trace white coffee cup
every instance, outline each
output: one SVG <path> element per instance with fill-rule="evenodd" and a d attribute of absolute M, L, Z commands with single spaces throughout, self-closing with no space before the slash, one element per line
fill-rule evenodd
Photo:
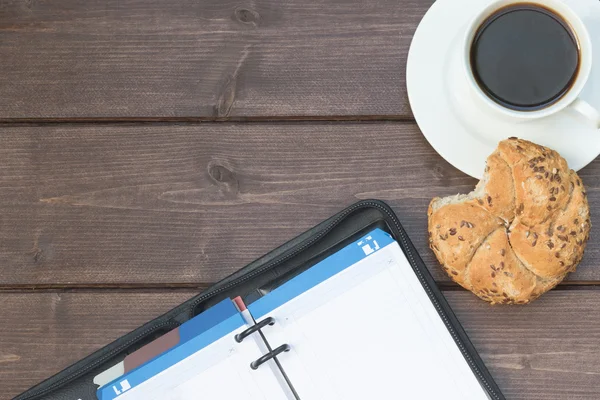
<path fill-rule="evenodd" d="M 462 55 L 460 59 L 460 64 L 461 73 L 466 80 L 469 92 L 478 106 L 482 106 L 498 116 L 504 118 L 519 121 L 533 120 L 548 117 L 569 108 L 576 111 L 592 123 L 596 128 L 600 129 L 600 112 L 584 100 L 579 97 L 590 75 L 592 64 L 592 46 L 588 31 L 578 15 L 569 7 L 559 0 L 529 0 L 525 1 L 509 0 L 499 0 L 489 5 L 478 13 L 467 26 L 465 34 L 462 40 Z M 573 83 L 563 96 L 555 102 L 542 109 L 522 111 L 507 108 L 493 100 L 481 89 L 474 76 L 470 60 L 472 43 L 479 28 L 490 16 L 500 9 L 511 5 L 524 3 L 538 5 L 553 11 L 564 19 L 569 25 L 577 41 L 579 48 L 579 67 L 577 75 Z"/>

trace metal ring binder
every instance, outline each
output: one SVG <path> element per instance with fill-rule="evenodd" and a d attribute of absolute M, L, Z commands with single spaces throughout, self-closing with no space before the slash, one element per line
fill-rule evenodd
<path fill-rule="evenodd" d="M 235 335 L 235 340 L 239 343 L 240 343 L 247 337 L 251 335 L 267 325 L 272 325 L 275 323 L 275 319 L 271 317 L 268 317 L 263 320 L 252 326 L 240 333 Z"/>
<path fill-rule="evenodd" d="M 259 366 L 264 363 L 280 354 L 284 352 L 288 352 L 290 350 L 290 346 L 288 344 L 284 344 L 266 354 L 254 361 L 250 364 L 250 367 L 254 370 L 258 369 Z"/>

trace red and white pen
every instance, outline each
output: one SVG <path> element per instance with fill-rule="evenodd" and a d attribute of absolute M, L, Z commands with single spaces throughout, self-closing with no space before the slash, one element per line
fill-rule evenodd
<path fill-rule="evenodd" d="M 245 321 L 248 325 L 255 325 L 255 322 L 253 318 L 242 299 L 239 295 L 233 299 L 232 300 L 238 309 Z"/>

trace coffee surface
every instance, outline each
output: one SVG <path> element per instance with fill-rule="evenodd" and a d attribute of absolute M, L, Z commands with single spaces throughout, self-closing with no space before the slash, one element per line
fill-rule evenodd
<path fill-rule="evenodd" d="M 561 16 L 548 9 L 529 3 L 520 3 L 499 10 L 493 14 L 479 27 L 472 44 L 470 58 L 472 71 L 476 80 L 483 91 L 496 102 L 512 109 L 525 111 L 541 109 L 556 102 L 569 90 L 577 75 L 579 63 L 579 50 L 577 41 L 569 26 Z"/>

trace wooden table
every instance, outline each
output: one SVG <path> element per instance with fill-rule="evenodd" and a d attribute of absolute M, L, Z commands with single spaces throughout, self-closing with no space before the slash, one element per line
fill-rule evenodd
<path fill-rule="evenodd" d="M 236 0 L 91 0 L 81 1 L 5 0 L 0 3 L 0 389 L 0 398 L 8 399 L 182 301 L 358 199 L 380 198 L 393 206 L 508 399 L 599 399 L 600 383 L 600 233 L 594 227 L 583 263 L 564 283 L 529 306 L 489 306 L 447 280 L 426 245 L 426 207 L 431 197 L 470 191 L 476 182 L 441 159 L 424 139 L 412 117 L 405 89 L 405 63 L 411 36 L 432 0 Z M 582 170 L 594 216 L 600 205 L 600 161 Z"/>

